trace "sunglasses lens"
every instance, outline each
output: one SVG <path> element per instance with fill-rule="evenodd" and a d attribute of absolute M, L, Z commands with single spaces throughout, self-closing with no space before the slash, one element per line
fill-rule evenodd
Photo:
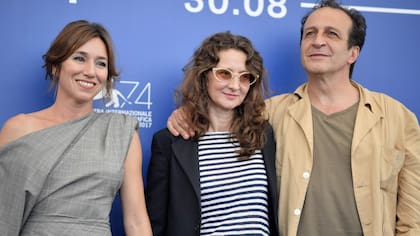
<path fill-rule="evenodd" d="M 216 70 L 216 75 L 218 79 L 223 80 L 230 80 L 232 77 L 232 73 L 229 71 L 225 69 L 220 69 Z"/>
<path fill-rule="evenodd" d="M 240 79 L 241 83 L 248 84 L 249 84 L 253 83 L 255 79 L 253 75 L 250 73 L 245 73 L 241 75 Z"/>

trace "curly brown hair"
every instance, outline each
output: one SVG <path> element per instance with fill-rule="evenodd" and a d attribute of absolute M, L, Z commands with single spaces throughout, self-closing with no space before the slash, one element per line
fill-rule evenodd
<path fill-rule="evenodd" d="M 210 123 L 208 113 L 208 106 L 210 99 L 207 89 L 207 83 L 209 71 L 219 63 L 219 52 L 228 49 L 236 49 L 245 53 L 247 57 L 246 62 L 246 67 L 248 71 L 259 76 L 256 82 L 252 84 L 242 104 L 234 109 L 234 116 L 232 122 L 230 131 L 237 139 L 240 145 L 239 155 L 241 159 L 245 159 L 254 154 L 257 149 L 261 149 L 265 143 L 264 128 L 268 123 L 264 115 L 265 107 L 264 99 L 266 98 L 268 90 L 268 76 L 263 64 L 263 60 L 259 53 L 253 46 L 250 40 L 244 36 L 231 34 L 229 31 L 214 34 L 204 40 L 198 49 L 196 49 L 191 60 L 184 68 L 184 78 L 182 83 L 175 93 L 175 99 L 178 106 L 182 107 L 187 117 L 191 120 L 192 124 L 196 131 L 195 139 L 201 136 L 208 131 Z"/>

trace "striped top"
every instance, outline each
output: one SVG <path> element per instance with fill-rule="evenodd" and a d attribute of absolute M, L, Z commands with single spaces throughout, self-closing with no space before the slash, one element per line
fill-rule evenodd
<path fill-rule="evenodd" d="M 268 215 L 268 196 L 267 177 L 263 158 L 260 149 L 248 160 L 242 161 L 238 160 L 239 155 L 234 151 L 239 150 L 239 144 L 235 138 L 231 138 L 231 133 L 227 132 L 209 132 L 200 138 L 198 145 L 199 166 L 200 174 L 201 204 L 201 235 L 270 235 Z"/>

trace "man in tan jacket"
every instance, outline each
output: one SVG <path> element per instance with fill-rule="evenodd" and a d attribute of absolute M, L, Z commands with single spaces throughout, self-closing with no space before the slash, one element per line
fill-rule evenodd
<path fill-rule="evenodd" d="M 307 73 L 308 81 L 293 93 L 276 96 L 267 100 L 267 114 L 275 132 L 277 148 L 277 167 L 278 187 L 280 192 L 279 223 L 280 231 L 282 236 L 307 235 L 314 236 L 345 235 L 383 236 L 392 235 L 420 236 L 420 129 L 417 117 L 401 103 L 384 94 L 369 91 L 351 79 L 353 68 L 363 46 L 366 33 L 365 19 L 359 12 L 345 8 L 331 0 L 324 0 L 302 19 L 301 34 L 301 62 Z M 185 137 L 189 136 L 187 124 L 179 108 L 168 121 L 168 128 L 175 134 L 181 134 Z"/>

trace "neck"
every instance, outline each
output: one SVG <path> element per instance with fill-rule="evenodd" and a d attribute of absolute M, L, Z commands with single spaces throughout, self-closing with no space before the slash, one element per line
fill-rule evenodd
<path fill-rule="evenodd" d="M 313 78 L 309 79 L 308 86 L 308 91 L 310 100 L 312 105 L 324 113 L 329 114 L 335 113 L 344 110 L 354 104 L 359 100 L 359 92 L 357 88 L 352 84 L 349 78 L 344 77 L 342 78 Z"/>
<path fill-rule="evenodd" d="M 74 119 L 79 118 L 93 112 L 93 107 L 84 105 L 85 106 L 79 106 L 64 104 L 60 104 L 56 101 L 53 105 L 46 109 L 50 113 L 51 117 L 53 117 L 58 121 L 66 121 Z"/>
<path fill-rule="evenodd" d="M 211 109 L 209 109 L 209 120 L 210 118 L 209 132 L 229 131 L 230 131 L 233 115 L 233 111 L 227 112 L 223 112 L 217 111 L 217 112 Z"/>

